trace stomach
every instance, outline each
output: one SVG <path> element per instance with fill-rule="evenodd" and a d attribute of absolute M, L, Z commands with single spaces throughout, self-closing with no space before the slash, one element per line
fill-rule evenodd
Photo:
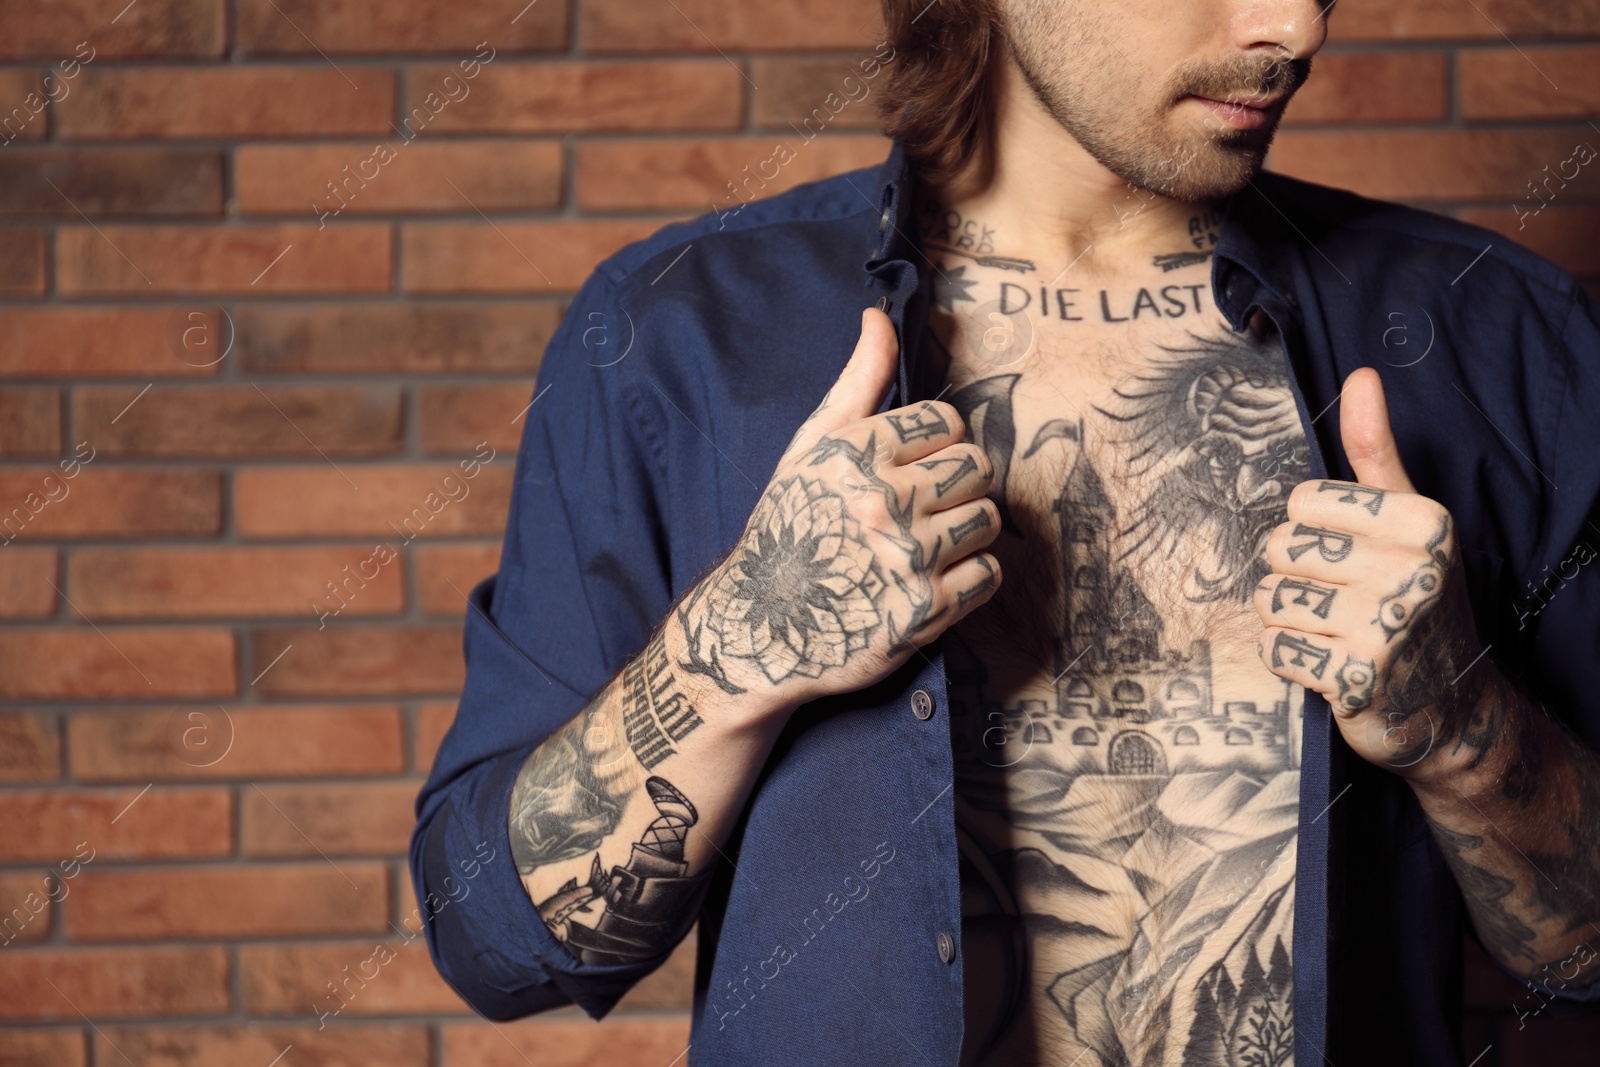
<path fill-rule="evenodd" d="M 1053 678 L 1042 674 L 1021 685 L 997 685 L 960 635 L 946 646 L 956 781 L 955 808 L 962 863 L 963 960 L 967 1026 L 962 1065 L 1229 1065 L 1275 1067 L 1292 1063 L 1292 928 L 1298 815 L 1300 690 L 1245 662 L 1217 669 L 1205 639 L 1178 650 L 1157 645 L 1109 654 L 1092 648 Z"/>

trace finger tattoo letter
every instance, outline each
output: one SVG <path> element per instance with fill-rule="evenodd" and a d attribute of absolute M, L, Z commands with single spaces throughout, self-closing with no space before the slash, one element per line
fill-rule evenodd
<path fill-rule="evenodd" d="M 956 463 L 956 469 L 935 485 L 935 498 L 942 498 L 965 478 L 977 471 L 977 463 L 971 455 L 965 455 L 958 458 L 956 457 L 921 462 L 916 465 L 930 471 L 943 464 Z"/>
<path fill-rule="evenodd" d="M 1331 657 L 1331 650 L 1316 645 L 1303 638 L 1280 632 L 1276 635 L 1271 653 L 1273 669 L 1287 666 L 1307 669 L 1314 678 L 1320 680 Z M 1285 653 L 1293 657 L 1286 660 Z"/>
<path fill-rule="evenodd" d="M 937 408 L 930 403 L 926 403 L 915 413 L 910 415 L 890 414 L 885 416 L 902 443 L 950 433 L 949 425 Z"/>
<path fill-rule="evenodd" d="M 993 523 L 988 510 L 984 509 L 977 512 L 970 518 L 950 528 L 949 533 L 951 546 L 957 545 L 973 532 L 990 527 Z"/>
<path fill-rule="evenodd" d="M 1340 492 L 1344 494 L 1337 498 L 1337 502 L 1362 506 L 1372 515 L 1378 515 L 1386 495 L 1385 490 L 1350 483 L 1325 481 L 1318 486 L 1318 492 Z"/>
<path fill-rule="evenodd" d="M 1300 557 L 1315 548 L 1326 562 L 1338 563 L 1349 557 L 1353 544 L 1353 535 L 1301 523 L 1297 523 L 1292 533 L 1293 537 L 1308 536 L 1310 540 L 1291 545 L 1286 550 L 1290 561 L 1298 561 Z"/>
<path fill-rule="evenodd" d="M 1327 619 L 1336 593 L 1335 589 L 1329 588 L 1304 580 L 1292 578 L 1284 578 L 1274 589 L 1271 604 L 1272 613 L 1280 612 L 1286 603 L 1301 607 L 1310 607 L 1313 614 L 1323 619 Z M 1291 599 L 1285 599 L 1288 593 L 1298 594 Z M 1312 607 L 1312 597 L 1317 598 L 1317 603 Z"/>

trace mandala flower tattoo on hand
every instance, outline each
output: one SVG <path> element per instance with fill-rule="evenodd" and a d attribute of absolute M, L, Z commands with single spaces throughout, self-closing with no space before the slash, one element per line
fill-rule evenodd
<path fill-rule="evenodd" d="M 862 539 L 860 524 L 846 513 L 844 499 L 818 481 L 797 477 L 771 486 L 752 520 L 747 540 L 737 549 L 710 593 L 708 627 L 716 633 L 724 656 L 753 660 L 774 685 L 795 674 L 817 679 L 826 669 L 843 666 L 851 654 L 866 648 L 872 632 L 883 619 L 877 604 L 886 586 L 872 552 Z"/>

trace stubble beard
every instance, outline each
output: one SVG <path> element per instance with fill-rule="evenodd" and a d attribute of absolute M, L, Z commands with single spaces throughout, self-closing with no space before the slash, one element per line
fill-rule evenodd
<path fill-rule="evenodd" d="M 1057 47 L 1048 35 L 1032 39 L 1045 41 L 1044 56 L 1031 46 L 1018 47 L 1016 34 L 1007 32 L 1009 54 L 1036 100 L 1093 158 L 1132 187 L 1178 201 L 1194 203 L 1230 197 L 1246 186 L 1261 170 L 1276 131 L 1277 118 L 1255 131 L 1230 128 L 1191 105 L 1178 105 L 1185 95 L 1277 97 L 1298 87 L 1309 72 L 1310 60 L 1293 60 L 1271 65 L 1242 60 L 1228 69 L 1182 65 L 1167 74 L 1153 104 L 1141 103 L 1151 98 L 1114 49 L 1109 54 Z M 1085 78 L 1073 70 L 1098 74 Z"/>

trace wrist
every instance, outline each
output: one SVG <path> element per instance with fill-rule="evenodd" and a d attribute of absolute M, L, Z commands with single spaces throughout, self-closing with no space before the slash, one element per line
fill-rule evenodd
<path fill-rule="evenodd" d="M 779 696 L 774 687 L 764 681 L 740 676 L 714 654 L 709 657 L 695 647 L 691 623 L 686 624 L 682 615 L 676 611 L 664 621 L 658 637 L 665 660 L 676 684 L 686 696 L 703 722 L 718 733 L 764 731 L 773 724 L 781 727 L 795 708 L 794 703 Z"/>
<path fill-rule="evenodd" d="M 1530 760 L 1540 748 L 1539 731 L 1545 726 L 1538 708 L 1527 704 L 1491 665 L 1485 664 L 1489 673 L 1473 707 L 1441 743 L 1425 773 L 1409 780 L 1422 803 L 1468 805 L 1481 813 L 1515 799 L 1523 789 L 1518 780 L 1530 771 Z M 1473 734 L 1470 742 L 1464 735 Z"/>

